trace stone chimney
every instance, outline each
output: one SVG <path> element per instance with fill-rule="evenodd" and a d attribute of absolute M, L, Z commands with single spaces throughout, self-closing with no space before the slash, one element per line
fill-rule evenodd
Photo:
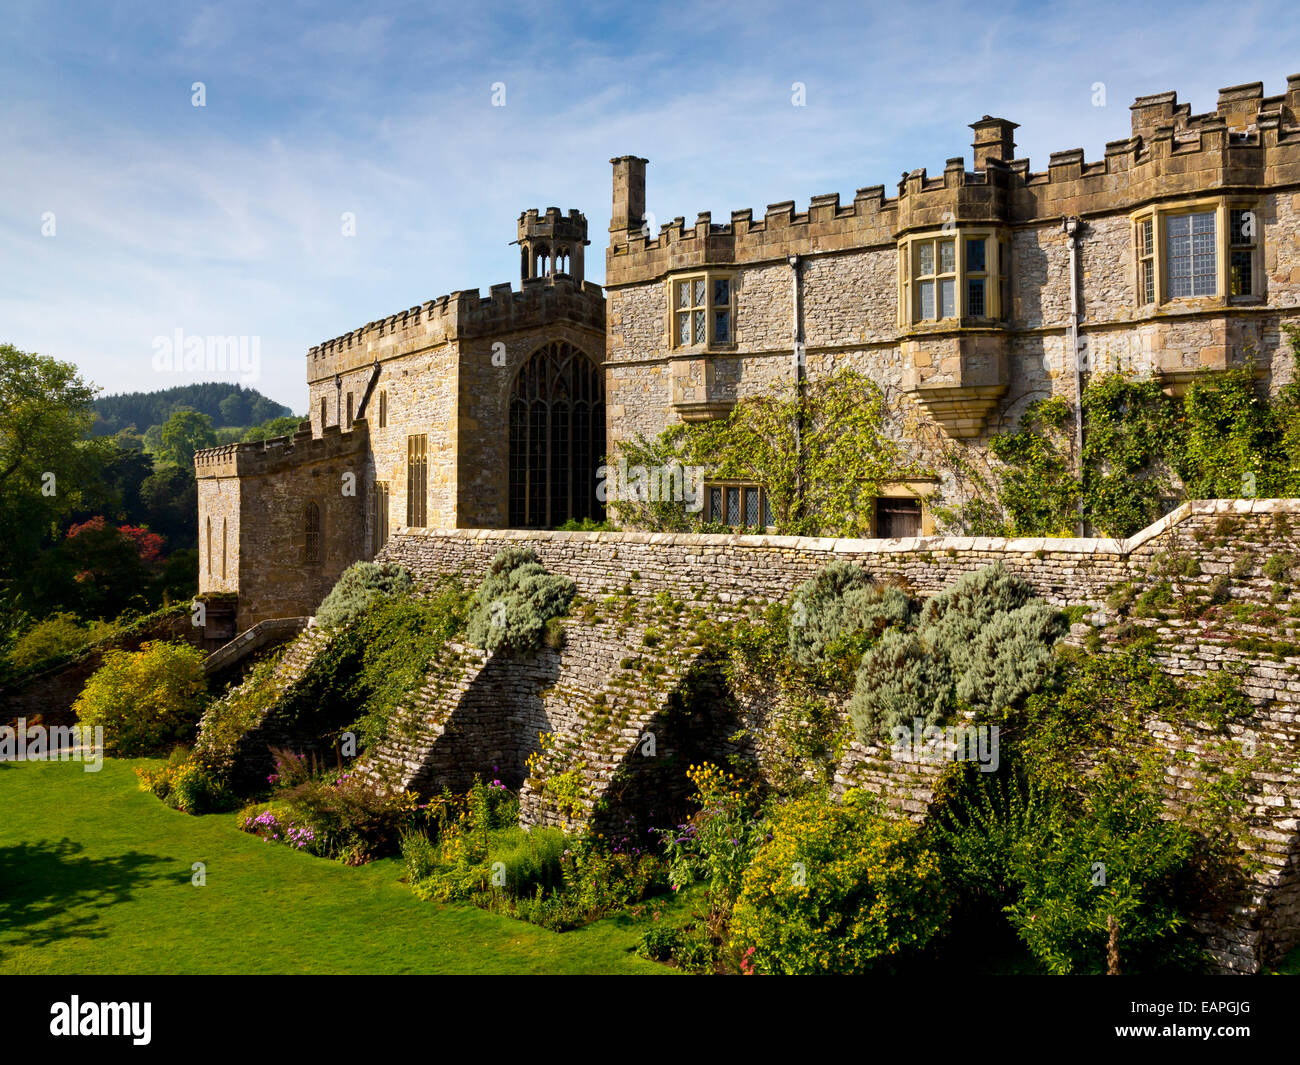
<path fill-rule="evenodd" d="M 985 171 L 987 161 L 992 158 L 1009 164 L 1012 160 L 1015 152 L 1014 131 L 1019 124 L 985 114 L 982 119 L 969 127 L 975 131 L 975 139 L 972 145 L 974 152 L 973 170 L 978 171 Z"/>
<path fill-rule="evenodd" d="M 627 231 L 640 229 L 644 221 L 645 207 L 645 168 L 649 160 L 632 156 L 625 156 L 610 159 L 613 169 L 613 194 L 610 233 L 623 233 Z"/>

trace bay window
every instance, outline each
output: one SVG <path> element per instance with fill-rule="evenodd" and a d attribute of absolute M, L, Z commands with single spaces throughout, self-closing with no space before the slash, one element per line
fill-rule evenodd
<path fill-rule="evenodd" d="M 1008 317 L 1010 300 L 1009 277 L 1009 246 L 994 232 L 962 229 L 907 237 L 900 246 L 900 323 L 904 326 L 967 319 L 1000 320 Z"/>

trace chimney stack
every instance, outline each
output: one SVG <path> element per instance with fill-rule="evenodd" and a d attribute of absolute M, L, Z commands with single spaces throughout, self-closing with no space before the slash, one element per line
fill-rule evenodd
<path fill-rule="evenodd" d="M 645 168 L 649 160 L 634 156 L 625 156 L 610 159 L 613 169 L 613 194 L 610 233 L 625 233 L 632 230 L 638 230 L 643 226 L 645 210 Z"/>
<path fill-rule="evenodd" d="M 990 158 L 1009 163 L 1013 160 L 1015 150 L 1014 131 L 1019 125 L 1006 120 L 985 115 L 982 119 L 970 126 L 975 132 L 973 170 L 978 171 L 986 170 L 986 163 Z"/>

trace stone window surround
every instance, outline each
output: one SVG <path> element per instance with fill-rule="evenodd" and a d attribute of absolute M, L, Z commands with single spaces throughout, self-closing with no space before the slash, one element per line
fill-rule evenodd
<path fill-rule="evenodd" d="M 426 528 L 428 493 L 427 479 L 428 471 L 428 434 L 412 434 L 407 436 L 407 501 L 406 528 Z"/>
<path fill-rule="evenodd" d="M 320 565 L 324 558 L 324 547 L 325 533 L 323 509 L 315 499 L 309 499 L 303 509 L 303 562 L 307 565 Z"/>
<path fill-rule="evenodd" d="M 376 480 L 372 489 L 373 543 L 372 558 L 390 539 L 390 482 Z"/>
<path fill-rule="evenodd" d="M 669 350 L 679 352 L 704 352 L 713 351 L 730 352 L 736 350 L 737 312 L 737 279 L 740 271 L 729 268 L 697 270 L 669 275 L 665 278 L 667 303 L 666 326 L 666 342 Z M 692 282 L 704 279 L 706 297 L 708 301 L 706 312 L 707 342 L 687 345 L 678 344 L 676 321 L 679 309 L 677 286 L 684 282 Z M 730 339 L 724 342 L 714 341 L 714 311 L 722 309 L 729 311 Z M 716 280 L 728 280 L 729 302 L 725 308 L 715 306 L 712 302 L 713 286 Z"/>
<path fill-rule="evenodd" d="M 1263 229 L 1259 213 L 1260 205 L 1257 198 L 1228 195 L 1218 195 L 1147 206 L 1130 214 L 1131 240 L 1135 258 L 1132 279 L 1135 305 L 1140 309 L 1157 312 L 1195 307 L 1223 307 L 1229 305 L 1258 303 L 1265 298 L 1262 290 L 1263 266 Z M 1167 222 L 1170 217 L 1211 211 L 1215 213 L 1216 271 L 1215 295 L 1173 297 L 1168 295 L 1168 247 Z M 1231 212 L 1235 209 L 1255 212 L 1254 243 L 1252 249 L 1252 293 L 1240 296 L 1228 296 L 1232 247 L 1230 227 Z M 1147 220 L 1153 222 L 1153 235 L 1150 259 L 1154 266 L 1154 303 L 1144 301 L 1141 261 L 1142 239 L 1140 229 Z"/>
<path fill-rule="evenodd" d="M 933 536 L 935 532 L 934 516 L 930 504 L 930 498 L 938 489 L 937 480 L 921 479 L 911 480 L 886 481 L 881 483 L 876 497 L 872 501 L 871 528 L 871 538 L 875 538 L 878 532 L 877 517 L 877 506 L 880 501 L 886 499 L 905 499 L 919 502 L 921 506 L 921 536 Z"/>
<path fill-rule="evenodd" d="M 1004 306 L 1009 296 L 1008 282 L 1010 275 L 1010 234 L 1000 226 L 957 225 L 953 228 L 937 227 L 909 233 L 898 240 L 898 326 L 905 330 L 922 330 L 940 326 L 946 329 L 969 322 L 982 325 L 1003 323 L 1011 309 Z M 934 273 L 925 275 L 925 279 L 951 276 L 955 283 L 955 316 L 929 319 L 920 317 L 920 300 L 917 294 L 919 246 L 928 243 L 935 244 Z M 985 281 L 985 314 L 976 319 L 965 312 L 968 300 L 967 281 L 982 277 Z M 985 265 L 983 271 L 969 271 L 967 264 L 967 241 L 982 238 L 985 242 Z M 955 269 L 951 273 L 940 270 L 938 243 L 947 239 L 955 241 Z M 936 283 L 935 308 L 937 314 L 940 294 Z"/>
<path fill-rule="evenodd" d="M 770 506 L 765 488 L 755 482 L 741 479 L 712 478 L 706 480 L 703 489 L 703 502 L 702 519 L 707 522 L 714 522 L 736 528 L 750 528 L 743 521 L 745 510 L 745 496 L 747 492 L 757 492 L 759 496 L 758 506 L 760 518 L 769 517 Z M 739 504 L 742 520 L 739 524 L 726 521 L 727 489 L 740 489 Z M 719 517 L 713 513 L 712 497 L 714 489 L 720 491 L 722 499 L 722 513 Z M 765 531 L 775 529 L 774 524 L 765 524 L 760 527 Z"/>

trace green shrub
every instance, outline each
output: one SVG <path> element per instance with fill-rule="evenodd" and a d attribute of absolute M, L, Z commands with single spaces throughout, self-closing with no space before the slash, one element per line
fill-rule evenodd
<path fill-rule="evenodd" d="M 358 865 L 399 852 L 401 836 L 422 823 L 423 818 L 415 796 L 410 793 L 390 795 L 379 793 L 366 782 L 348 773 L 333 779 L 309 779 L 277 795 L 295 825 L 310 830 L 311 838 L 305 849 L 319 856 L 341 860 L 350 865 Z"/>
<path fill-rule="evenodd" d="M 539 890 L 543 895 L 563 887 L 562 860 L 566 846 L 566 837 L 561 830 L 554 828 L 539 828 L 529 831 L 514 827 L 504 831 L 495 841 L 489 855 L 491 865 L 495 868 L 497 863 L 501 863 L 504 882 L 497 884 L 516 897 L 536 896 Z"/>
<path fill-rule="evenodd" d="M 970 654 L 972 642 L 981 629 L 998 614 L 1016 610 L 1035 598 L 1031 585 L 999 563 L 965 573 L 953 585 L 926 601 L 921 612 L 919 627 L 939 653 L 949 660 L 955 671 L 963 669 Z"/>
<path fill-rule="evenodd" d="M 944 717 L 950 703 L 953 687 L 952 677 L 946 662 L 933 652 L 918 633 L 894 629 L 886 631 L 864 655 L 857 673 L 854 692 L 847 709 L 855 730 L 864 742 L 873 742 L 897 727 L 911 728 L 915 718 L 921 718 L 925 726 L 938 724 Z"/>
<path fill-rule="evenodd" d="M 685 938 L 683 929 L 664 923 L 656 923 L 644 931 L 639 938 L 634 952 L 639 956 L 651 960 L 665 962 L 673 959 L 676 952 L 681 949 Z"/>
<path fill-rule="evenodd" d="M 1108 947 L 1113 948 L 1115 970 L 1126 973 L 1185 971 L 1205 964 L 1200 949 L 1185 935 L 1190 914 L 1203 899 L 1197 880 L 1198 850 L 1193 832 L 1183 823 L 1167 819 L 1156 789 L 1127 774 L 1106 775 L 1091 787 L 1083 808 L 1071 816 L 1060 806 L 1045 837 L 1025 839 L 1011 850 L 1011 874 L 1019 888 L 1019 898 L 1006 909 L 1013 925 L 1038 961 L 1053 974 L 1108 972 Z"/>
<path fill-rule="evenodd" d="M 490 651 L 504 650 L 524 654 L 534 651 L 542 641 L 548 620 L 565 614 L 576 593 L 576 587 L 570 578 L 549 573 L 530 549 L 508 548 L 498 553 L 491 564 L 487 575 L 475 594 L 469 613 L 467 638 L 472 644 Z"/>
<path fill-rule="evenodd" d="M 733 951 L 748 952 L 748 963 L 761 974 L 855 973 L 887 970 L 940 935 L 949 914 L 949 900 L 936 855 L 924 845 L 911 823 L 883 820 L 871 806 L 851 799 L 841 805 L 810 797 L 774 809 L 770 821 L 771 840 L 759 850 L 746 872 L 731 924 Z"/>
<path fill-rule="evenodd" d="M 207 694 L 203 667 L 204 653 L 187 643 L 146 642 L 137 653 L 111 649 L 104 654 L 101 666 L 88 680 L 73 706 L 81 726 L 103 726 L 105 751 L 114 755 L 130 756 L 154 753 L 178 742 L 191 741 Z"/>
<path fill-rule="evenodd" d="M 724 917 L 731 911 L 740 890 L 743 876 L 766 833 L 766 826 L 758 816 L 755 789 L 746 786 L 733 775 L 710 763 L 688 768 L 687 775 L 695 787 L 693 800 L 699 809 L 683 824 L 660 832 L 668 868 L 668 882 L 677 891 L 699 881 L 707 885 L 711 909 Z"/>
<path fill-rule="evenodd" d="M 93 627 L 83 624 L 73 613 L 57 612 L 38 622 L 19 636 L 8 652 L 7 657 L 10 666 L 17 674 L 39 667 L 43 663 L 61 659 L 86 646 L 93 638 Z"/>
<path fill-rule="evenodd" d="M 436 868 L 438 860 L 438 852 L 436 846 L 426 832 L 418 830 L 403 831 L 399 836 L 399 845 L 403 861 L 406 867 L 408 882 L 413 883 L 423 880 L 430 876 Z"/>
<path fill-rule="evenodd" d="M 915 631 L 891 627 L 864 654 L 856 672 L 848 713 L 858 735 L 865 743 L 875 742 L 895 727 L 911 727 L 918 717 L 927 726 L 940 724 L 953 708 L 954 698 L 987 717 L 1038 689 L 1050 671 L 1053 646 L 1066 631 L 1064 617 L 1034 595 L 1032 587 L 1000 563 L 967 573 L 923 605 Z"/>
<path fill-rule="evenodd" d="M 1004 920 L 1005 908 L 1019 897 L 1012 856 L 1032 850 L 1046 835 L 1054 810 L 1052 795 L 1013 772 L 984 775 L 968 764 L 954 777 L 948 777 L 926 824 L 926 833 L 940 855 L 946 883 L 952 887 L 968 915 L 979 921 Z"/>
<path fill-rule="evenodd" d="M 166 763 L 156 768 L 139 767 L 135 769 L 141 790 L 149 791 L 170 807 L 189 814 L 197 815 L 233 809 L 239 801 L 228 791 L 211 769 L 195 758 L 191 751 L 178 746 L 173 750 Z"/>
<path fill-rule="evenodd" d="M 1289 554 L 1282 554 L 1274 555 L 1267 559 L 1262 569 L 1264 576 L 1273 581 L 1280 581 L 1286 578 L 1298 562 L 1295 557 Z"/>
<path fill-rule="evenodd" d="M 317 624 L 324 628 L 336 628 L 346 625 L 362 614 L 379 598 L 407 594 L 412 588 L 411 576 L 401 566 L 391 563 L 357 562 L 347 568 L 319 607 L 316 616 Z"/>

